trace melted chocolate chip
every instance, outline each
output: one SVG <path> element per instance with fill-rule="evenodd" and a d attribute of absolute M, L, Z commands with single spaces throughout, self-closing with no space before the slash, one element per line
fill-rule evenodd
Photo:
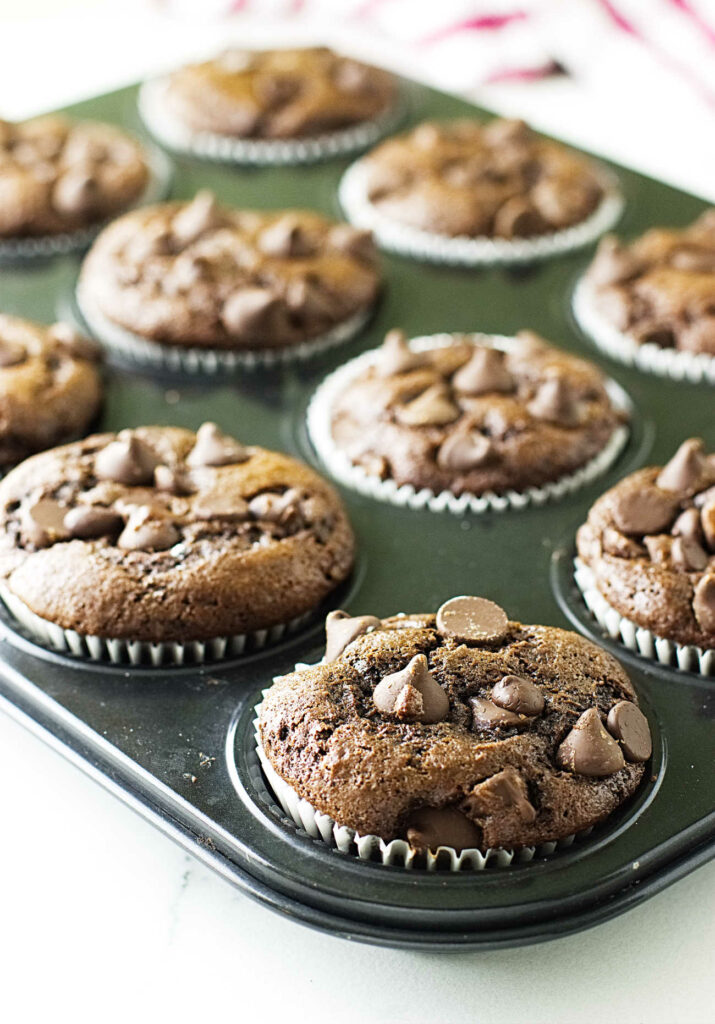
<path fill-rule="evenodd" d="M 237 495 L 216 493 L 211 493 L 204 495 L 199 495 L 193 505 L 193 513 L 199 518 L 210 521 L 219 520 L 230 522 L 238 522 L 249 518 L 249 507 L 247 502 Z"/>
<path fill-rule="evenodd" d="M 26 541 L 38 548 L 46 547 L 55 541 L 65 539 L 69 536 L 64 520 L 67 508 L 56 501 L 49 499 L 41 499 L 26 507 L 21 510 L 21 529 L 23 537 Z"/>
<path fill-rule="evenodd" d="M 112 509 L 99 506 L 79 505 L 66 512 L 64 519 L 64 526 L 71 537 L 81 539 L 92 539 L 113 534 L 119 530 L 123 523 L 122 517 Z"/>
<path fill-rule="evenodd" d="M 513 391 L 516 383 L 506 367 L 504 353 L 496 349 L 482 348 L 476 348 L 469 360 L 454 376 L 452 382 L 457 391 L 471 396 L 495 392 L 507 393 Z"/>
<path fill-rule="evenodd" d="M 695 542 L 699 544 L 702 540 L 701 517 L 697 508 L 690 508 L 681 513 L 675 521 L 671 531 L 674 536 L 681 536 L 685 539 Z"/>
<path fill-rule="evenodd" d="M 613 505 L 613 517 L 616 525 L 623 534 L 635 536 L 649 534 L 655 534 L 668 530 L 677 510 L 677 499 L 653 487 L 644 487 L 638 490 L 632 490 L 616 495 Z"/>
<path fill-rule="evenodd" d="M 528 410 L 535 418 L 551 422 L 557 425 L 567 427 L 574 427 L 579 423 L 578 404 L 569 384 L 560 377 L 552 377 L 545 380 L 539 387 L 534 397 L 527 405 Z"/>
<path fill-rule="evenodd" d="M 244 287 L 230 295 L 224 303 L 221 315 L 222 322 L 230 335 L 238 337 L 257 332 L 269 332 L 276 313 L 280 306 L 280 301 L 276 295 L 268 289 L 257 287 Z"/>
<path fill-rule="evenodd" d="M 392 329 L 386 335 L 377 357 L 376 367 L 378 372 L 381 376 L 390 376 L 405 373 L 424 365 L 424 359 L 418 352 L 413 352 L 408 343 L 407 336 L 404 331 L 397 329 Z"/>
<path fill-rule="evenodd" d="M 707 633 L 715 633 L 715 575 L 706 575 L 699 582 L 695 588 L 693 602 L 693 611 L 700 628 Z"/>
<path fill-rule="evenodd" d="M 193 467 L 215 467 L 243 463 L 250 457 L 246 448 L 237 441 L 221 431 L 214 422 L 206 422 L 199 427 L 196 436 L 196 443 L 189 453 L 186 459 L 187 464 Z"/>
<path fill-rule="evenodd" d="M 336 610 L 328 614 L 325 625 L 326 633 L 326 648 L 323 661 L 327 663 L 335 661 L 352 642 L 372 628 L 379 628 L 382 621 L 374 616 L 368 615 L 353 617 L 341 610 Z"/>
<path fill-rule="evenodd" d="M 130 486 L 137 486 L 151 483 L 158 460 L 152 449 L 135 435 L 128 431 L 122 431 L 116 439 L 98 452 L 95 458 L 95 474 L 99 479 L 110 480 Z"/>
<path fill-rule="evenodd" d="M 269 522 L 284 523 L 288 522 L 299 514 L 299 504 L 301 497 L 301 492 L 295 488 L 290 488 L 281 494 L 269 492 L 264 492 L 253 497 L 248 504 L 248 509 L 253 517 Z"/>
<path fill-rule="evenodd" d="M 437 629 L 443 636 L 469 643 L 489 643 L 496 642 L 504 638 L 508 631 L 508 619 L 504 610 L 494 603 L 484 598 L 467 596 L 454 597 L 441 606 L 437 613 L 436 622 Z"/>
<path fill-rule="evenodd" d="M 706 542 L 710 551 L 715 551 L 715 493 L 713 493 L 710 501 L 702 507 L 701 514 L 701 523 Z"/>
<path fill-rule="evenodd" d="M 596 708 L 588 708 L 579 718 L 557 750 L 557 761 L 561 767 L 588 777 L 602 777 L 613 774 L 624 767 L 625 761 L 619 745 L 605 729 Z"/>
<path fill-rule="evenodd" d="M 100 199 L 100 191 L 98 181 L 94 175 L 81 167 L 77 166 L 67 170 L 57 180 L 52 190 L 52 204 L 59 213 L 71 216 L 89 215 L 96 207 Z"/>
<path fill-rule="evenodd" d="M 224 220 L 213 193 L 205 189 L 199 191 L 191 202 L 183 207 L 173 218 L 171 228 L 172 234 L 182 247 L 188 245 L 206 232 L 221 226 Z"/>
<path fill-rule="evenodd" d="M 687 493 L 693 490 L 701 480 L 707 464 L 704 449 L 703 441 L 699 439 L 690 439 L 683 442 L 671 459 L 662 469 L 656 480 L 656 485 L 662 490 L 678 493 Z"/>
<path fill-rule="evenodd" d="M 645 716 L 636 705 L 629 701 L 620 701 L 610 709 L 607 719 L 607 727 L 610 733 L 619 741 L 624 754 L 629 761 L 638 763 L 646 761 L 652 754 L 652 742 L 648 722 Z"/>
<path fill-rule="evenodd" d="M 676 537 L 673 542 L 671 550 L 671 557 L 675 565 L 680 569 L 686 572 L 700 572 L 708 566 L 709 556 L 698 542 L 682 537 Z"/>
<path fill-rule="evenodd" d="M 446 393 L 442 385 L 437 384 L 430 387 L 417 397 L 407 404 L 397 409 L 396 415 L 400 422 L 409 426 L 441 426 L 454 421 L 459 415 L 459 410 Z"/>
<path fill-rule="evenodd" d="M 426 656 L 421 653 L 412 658 L 406 667 L 383 678 L 373 691 L 373 700 L 376 707 L 383 715 L 394 715 L 402 720 L 431 724 L 442 721 L 449 712 L 449 701 L 445 692 L 430 672 Z"/>
<path fill-rule="evenodd" d="M 4 368 L 14 366 L 26 361 L 28 354 L 25 346 L 20 343 L 10 339 L 4 338 L 0 338 L 0 367 Z"/>
<path fill-rule="evenodd" d="M 491 696 L 492 701 L 500 707 L 519 714 L 533 716 L 539 715 L 543 711 L 545 704 L 544 696 L 539 687 L 530 680 L 524 677 L 515 675 L 506 675 L 493 688 Z"/>
<path fill-rule="evenodd" d="M 472 709 L 473 723 L 474 729 L 496 729 L 514 727 L 522 727 L 528 723 L 527 717 L 499 706 L 491 700 L 480 697 L 472 697 L 468 699 Z"/>
<path fill-rule="evenodd" d="M 309 256 L 313 250 L 310 240 L 303 227 L 296 218 L 290 215 L 285 215 L 263 230 L 258 240 L 258 246 L 262 252 L 269 256 L 279 258 L 295 258 Z"/>
<path fill-rule="evenodd" d="M 487 462 L 493 454 L 493 446 L 490 439 L 476 431 L 452 433 L 442 444 L 437 455 L 437 464 L 444 469 L 464 472 L 477 468 Z"/>
<path fill-rule="evenodd" d="M 460 805 L 460 809 L 471 818 L 499 814 L 513 810 L 522 821 L 530 823 L 536 819 L 536 812 L 528 797 L 527 787 L 521 775 L 513 767 L 507 767 L 474 787 Z"/>
<path fill-rule="evenodd" d="M 178 542 L 180 535 L 176 526 L 168 520 L 161 518 L 154 518 L 154 510 L 146 506 L 140 506 L 130 516 L 128 521 L 117 542 L 118 547 L 127 550 L 140 550 L 147 551 L 168 549 Z"/>
<path fill-rule="evenodd" d="M 413 848 L 420 850 L 428 849 L 435 850 L 442 846 L 452 848 L 459 852 L 466 849 L 479 849 L 482 837 L 480 829 L 455 807 L 423 807 L 412 813 L 405 827 L 406 839 Z"/>
<path fill-rule="evenodd" d="M 154 484 L 157 490 L 166 492 L 177 496 L 190 494 L 193 490 L 192 484 L 189 475 L 176 468 L 172 468 L 163 464 L 155 467 L 154 474 Z"/>

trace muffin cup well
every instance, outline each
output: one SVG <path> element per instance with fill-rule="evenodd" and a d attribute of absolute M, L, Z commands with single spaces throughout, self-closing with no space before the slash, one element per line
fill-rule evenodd
<path fill-rule="evenodd" d="M 530 487 L 522 491 L 509 490 L 501 494 L 486 492 L 480 495 L 465 493 L 458 496 L 448 490 L 437 493 L 429 488 L 417 489 L 409 484 L 398 485 L 394 480 L 383 480 L 354 465 L 346 454 L 334 441 L 331 428 L 332 411 L 336 398 L 374 362 L 378 350 L 370 350 L 340 367 L 323 381 L 312 397 L 307 414 L 308 433 L 316 451 L 333 477 L 343 484 L 365 495 L 401 507 L 416 509 L 428 508 L 434 512 L 448 511 L 455 514 L 502 511 L 543 505 L 549 501 L 557 500 L 583 487 L 602 474 L 612 465 L 628 441 L 629 429 L 624 425 L 616 427 L 603 449 L 592 459 L 576 471 L 540 487 Z M 417 352 L 436 347 L 447 347 L 455 342 L 451 333 L 412 339 L 409 344 Z M 509 337 L 474 333 L 467 336 L 479 344 L 509 351 L 515 340 Z M 630 399 L 619 385 L 608 378 L 606 385 L 611 400 L 616 408 L 630 414 L 632 409 Z"/>
<path fill-rule="evenodd" d="M 227 372 L 268 368 L 288 363 L 305 361 L 335 346 L 347 342 L 361 331 L 371 316 L 372 309 L 359 312 L 320 336 L 293 345 L 276 348 L 231 350 L 203 347 L 186 347 L 157 342 L 143 337 L 117 324 L 101 312 L 82 287 L 78 286 L 76 296 L 79 312 L 91 332 L 108 350 L 113 351 L 123 359 L 147 368 L 194 374 L 208 375 Z"/>
<path fill-rule="evenodd" d="M 697 673 L 705 677 L 715 675 L 715 650 L 692 645 L 683 645 L 656 635 L 646 628 L 636 624 L 622 615 L 608 603 L 597 587 L 594 572 L 577 557 L 574 561 L 574 579 L 586 605 L 600 627 L 611 639 L 616 640 L 635 653 L 666 666 Z"/>
<path fill-rule="evenodd" d="M 94 239 L 115 217 L 141 206 L 161 201 L 168 194 L 172 175 L 172 166 L 168 157 L 159 149 L 142 141 L 141 146 L 149 171 L 149 179 L 145 188 L 140 196 L 128 206 L 96 224 L 75 231 L 43 236 L 20 238 L 0 238 L 0 262 L 8 262 L 47 258 L 64 255 L 88 248 Z"/>
<path fill-rule="evenodd" d="M 715 384 L 715 357 L 705 353 L 692 353 L 669 348 L 663 348 L 652 343 L 640 344 L 619 330 L 599 313 L 594 302 L 594 291 L 587 279 L 582 277 L 576 287 L 573 297 L 573 311 L 578 324 L 600 350 L 613 359 L 643 371 L 679 381 Z"/>
<path fill-rule="evenodd" d="M 406 840 L 398 839 L 387 842 L 379 836 L 369 834 L 361 835 L 350 827 L 336 823 L 333 818 L 316 810 L 308 801 L 300 797 L 277 773 L 270 763 L 261 745 L 258 726 L 262 704 L 257 704 L 254 725 L 257 757 L 271 792 L 285 813 L 299 829 L 303 829 L 312 839 L 318 839 L 342 853 L 366 861 L 410 869 L 431 871 L 447 869 L 451 872 L 476 871 L 496 867 L 503 868 L 545 857 L 572 845 L 577 838 L 584 838 L 592 832 L 590 828 L 558 840 L 516 849 L 491 848 L 483 852 L 478 849 L 457 850 L 453 847 L 441 846 L 436 850 L 417 851 Z M 308 666 L 297 664 L 296 671 Z"/>
<path fill-rule="evenodd" d="M 297 140 L 245 139 L 213 132 L 194 130 L 182 123 L 171 111 L 166 101 L 168 78 L 162 77 L 144 82 L 140 89 L 138 100 L 139 111 L 144 123 L 158 141 L 173 151 L 213 161 L 258 166 L 273 166 L 306 164 L 355 153 L 370 147 L 395 128 L 404 115 L 405 102 L 402 96 L 387 110 L 377 117 L 345 129 Z"/>
<path fill-rule="evenodd" d="M 85 634 L 63 628 L 39 616 L 5 586 L 0 589 L 0 597 L 11 615 L 35 641 L 53 650 L 78 656 L 94 661 L 152 667 L 167 665 L 197 664 L 236 657 L 268 647 L 307 625 L 315 613 L 313 609 L 285 623 L 246 633 L 200 641 L 157 643 L 108 638 Z"/>
<path fill-rule="evenodd" d="M 585 220 L 568 228 L 535 237 L 514 239 L 441 235 L 403 224 L 384 214 L 368 199 L 365 164 L 359 159 L 349 167 L 343 176 L 339 188 L 339 200 L 347 219 L 356 227 L 372 231 L 379 246 L 383 249 L 419 260 L 457 266 L 471 266 L 524 263 L 552 257 L 588 245 L 612 228 L 622 214 L 624 202 L 615 177 L 600 166 L 596 174 L 605 192 L 596 210 Z"/>

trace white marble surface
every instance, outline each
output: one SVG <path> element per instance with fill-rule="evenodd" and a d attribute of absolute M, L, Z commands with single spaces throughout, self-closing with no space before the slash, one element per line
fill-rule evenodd
<path fill-rule="evenodd" d="M 627 915 L 582 934 L 526 949 L 492 953 L 448 955 L 413 954 L 355 945 L 312 932 L 267 911 L 218 879 L 9 718 L 0 714 L 2 837 L 0 844 L 0 1019 L 10 1022 L 61 1021 L 210 1021 L 225 1013 L 238 1020 L 441 1022 L 596 1024 L 612 1018 L 628 1024 L 704 1024 L 713 1020 L 712 952 L 715 945 L 715 864 L 701 869 Z M 0 0 L 0 115 L 23 116 L 116 85 L 213 45 L 225 32 L 217 27 L 168 24 L 133 0 L 120 5 Z M 628 68 L 614 58 L 607 69 L 577 81 L 555 80 L 538 86 L 491 89 L 482 96 L 490 105 L 531 117 L 545 127 L 715 199 L 712 114 L 694 99 L 675 110 L 663 103 L 682 87 L 639 63 L 637 81 L 627 82 Z M 412 70 L 406 56 L 380 43 L 350 38 L 353 48 Z M 33 27 L 29 14 L 45 17 Z"/>

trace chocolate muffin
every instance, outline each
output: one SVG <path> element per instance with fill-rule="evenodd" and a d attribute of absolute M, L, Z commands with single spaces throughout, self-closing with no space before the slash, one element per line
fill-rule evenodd
<path fill-rule="evenodd" d="M 199 192 L 191 202 L 172 202 L 136 210 L 118 219 L 101 233 L 83 263 L 78 290 L 82 310 L 104 340 L 114 343 L 113 326 L 137 337 L 177 349 L 254 350 L 284 350 L 324 338 L 332 332 L 353 333 L 360 326 L 377 297 L 380 280 L 375 250 L 369 235 L 309 211 L 242 211 L 219 206 L 210 192 Z"/>
<path fill-rule="evenodd" d="M 707 650 L 715 648 L 715 454 L 707 454 L 700 438 L 685 441 L 664 467 L 647 467 L 629 475 L 597 500 L 577 536 L 578 556 L 592 572 L 595 585 L 610 607 L 632 622 L 661 638 L 683 645 L 694 645 Z"/>
<path fill-rule="evenodd" d="M 277 679 L 263 700 L 257 725 L 263 754 L 281 781 L 336 823 L 386 840 L 405 839 L 414 848 L 492 849 L 531 846 L 564 838 L 604 820 L 636 790 L 651 754 L 651 733 L 626 673 L 614 658 L 579 635 L 556 628 L 513 623 L 499 606 L 476 596 L 448 600 L 437 613 L 380 618 L 332 612 L 326 623 L 326 655 L 321 663 Z"/>
<path fill-rule="evenodd" d="M 374 230 L 381 245 L 423 258 L 460 262 L 545 255 L 588 242 L 610 226 L 620 210 L 620 200 L 614 185 L 603 170 L 559 144 L 539 137 L 523 122 L 498 119 L 486 124 L 469 118 L 445 123 L 424 122 L 406 134 L 385 140 L 348 170 L 341 185 L 341 200 L 351 222 Z"/>
<path fill-rule="evenodd" d="M 381 348 L 359 358 L 341 370 L 318 393 L 311 409 L 311 436 L 330 468 L 347 481 L 356 475 L 451 495 L 521 492 L 562 479 L 591 463 L 612 442 L 625 440 L 623 409 L 616 406 L 597 367 L 553 347 L 528 330 L 511 339 L 475 335 L 433 336 L 408 343 L 403 331 L 389 331 Z"/>
<path fill-rule="evenodd" d="M 332 488 L 306 466 L 282 454 L 244 446 L 207 422 L 197 432 L 171 427 L 146 427 L 99 435 L 35 456 L 20 465 L 0 483 L 0 571 L 5 599 L 15 611 L 18 602 L 45 621 L 83 636 L 158 644 L 191 642 L 243 635 L 287 623 L 311 611 L 350 573 L 353 557 L 353 535 L 342 504 Z"/>
<path fill-rule="evenodd" d="M 715 209 L 710 209 L 691 225 L 683 229 L 653 229 L 630 243 L 622 243 L 614 235 L 604 238 L 585 277 L 586 299 L 595 314 L 632 343 L 715 357 Z"/>
<path fill-rule="evenodd" d="M 102 398 L 102 383 L 98 364 L 99 348 L 64 322 L 47 326 L 0 313 L 0 468 L 7 468 L 34 452 L 42 450 L 84 432 L 97 414 Z"/>
<path fill-rule="evenodd" d="M 134 140 L 113 126 L 92 122 L 75 122 L 60 116 L 53 115 L 18 123 L 0 122 L 0 239 L 55 235 L 92 226 L 129 207 L 140 198 L 149 181 L 149 171 L 144 153 Z"/>
<path fill-rule="evenodd" d="M 163 97 L 166 113 L 194 132 L 208 132 L 245 139 L 289 140 L 315 137 L 373 120 L 391 108 L 397 100 L 396 80 L 389 73 L 337 54 L 326 48 L 308 48 L 258 51 L 231 49 L 210 60 L 187 66 L 170 75 L 165 82 Z"/>

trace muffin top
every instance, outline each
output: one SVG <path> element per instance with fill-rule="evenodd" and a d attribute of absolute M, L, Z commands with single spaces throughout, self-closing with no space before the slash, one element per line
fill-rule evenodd
<path fill-rule="evenodd" d="M 595 310 L 616 328 L 638 343 L 715 356 L 715 209 L 710 209 L 691 225 L 683 229 L 653 229 L 629 244 L 622 243 L 614 236 L 607 236 L 601 242 L 585 278 L 592 288 L 592 300 Z"/>
<path fill-rule="evenodd" d="M 0 466 L 12 465 L 31 453 L 53 445 L 82 431 L 91 422 L 99 407 L 102 391 L 98 360 L 99 350 L 93 342 L 80 336 L 68 324 L 58 323 L 48 326 L 0 313 Z"/>
<path fill-rule="evenodd" d="M 475 120 L 464 119 L 445 123 L 424 122 L 406 134 L 382 142 L 360 162 L 365 170 L 368 199 L 378 210 L 396 222 L 442 236 L 521 238 L 546 234 L 580 223 L 594 211 L 605 193 L 590 163 L 561 145 L 539 137 L 524 122 L 500 119 L 484 124 Z"/>
<path fill-rule="evenodd" d="M 628 619 L 660 636 L 679 643 L 715 649 L 715 454 L 706 454 L 701 439 L 685 440 L 665 467 L 646 467 L 625 478 L 596 501 L 577 536 L 578 554 L 594 573 L 597 587 L 611 606 Z"/>
<path fill-rule="evenodd" d="M 333 489 L 308 467 L 287 456 L 255 447 L 245 447 L 208 422 L 196 432 L 172 427 L 147 427 L 96 436 L 37 455 L 21 464 L 0 483 L 0 575 L 6 587 L 40 617 L 86 635 L 155 642 L 199 640 L 236 635 L 286 622 L 314 608 L 349 572 L 353 557 L 353 537 L 343 506 Z"/>
<path fill-rule="evenodd" d="M 209 61 L 184 67 L 169 77 L 166 92 L 166 102 L 173 115 L 193 130 L 213 132 L 242 138 L 295 139 L 317 136 L 377 118 L 395 103 L 397 90 L 395 79 L 389 73 L 337 54 L 326 48 L 309 48 L 259 51 L 230 49 Z"/>
<path fill-rule="evenodd" d="M 75 122 L 60 116 L 53 115 L 18 123 L 0 122 L 0 238 L 58 234 L 95 224 L 122 210 L 139 198 L 147 185 L 149 174 L 142 150 L 136 142 L 115 127 L 93 122 Z"/>
<path fill-rule="evenodd" d="M 481 336 L 455 336 L 452 344 L 410 346 L 401 330 L 390 331 L 370 366 L 347 385 L 332 404 L 332 439 L 354 464 L 372 475 L 439 492 L 482 494 L 542 485 L 577 470 L 602 450 L 623 417 L 610 401 L 601 372 L 593 365 L 554 348 L 528 330 L 509 340 L 505 352 Z"/>
<path fill-rule="evenodd" d="M 604 819 L 635 790 L 651 752 L 650 733 L 627 675 L 615 659 L 579 635 L 559 629 L 511 622 L 501 608 L 484 598 L 459 597 L 445 603 L 437 613 L 380 618 L 334 612 L 328 617 L 326 657 L 320 664 L 277 679 L 263 700 L 259 721 L 260 742 L 274 770 L 302 797 L 342 825 L 389 840 L 406 837 L 414 847 L 514 848 L 562 838 Z"/>
<path fill-rule="evenodd" d="M 203 190 L 190 202 L 172 202 L 136 210 L 121 217 L 102 232 L 84 261 L 80 279 L 81 300 L 115 323 L 139 335 L 168 344 L 230 349 L 289 346 L 316 337 L 369 309 L 376 297 L 380 281 L 375 248 L 369 234 L 309 211 L 243 211 L 218 206 L 212 194 Z"/>

